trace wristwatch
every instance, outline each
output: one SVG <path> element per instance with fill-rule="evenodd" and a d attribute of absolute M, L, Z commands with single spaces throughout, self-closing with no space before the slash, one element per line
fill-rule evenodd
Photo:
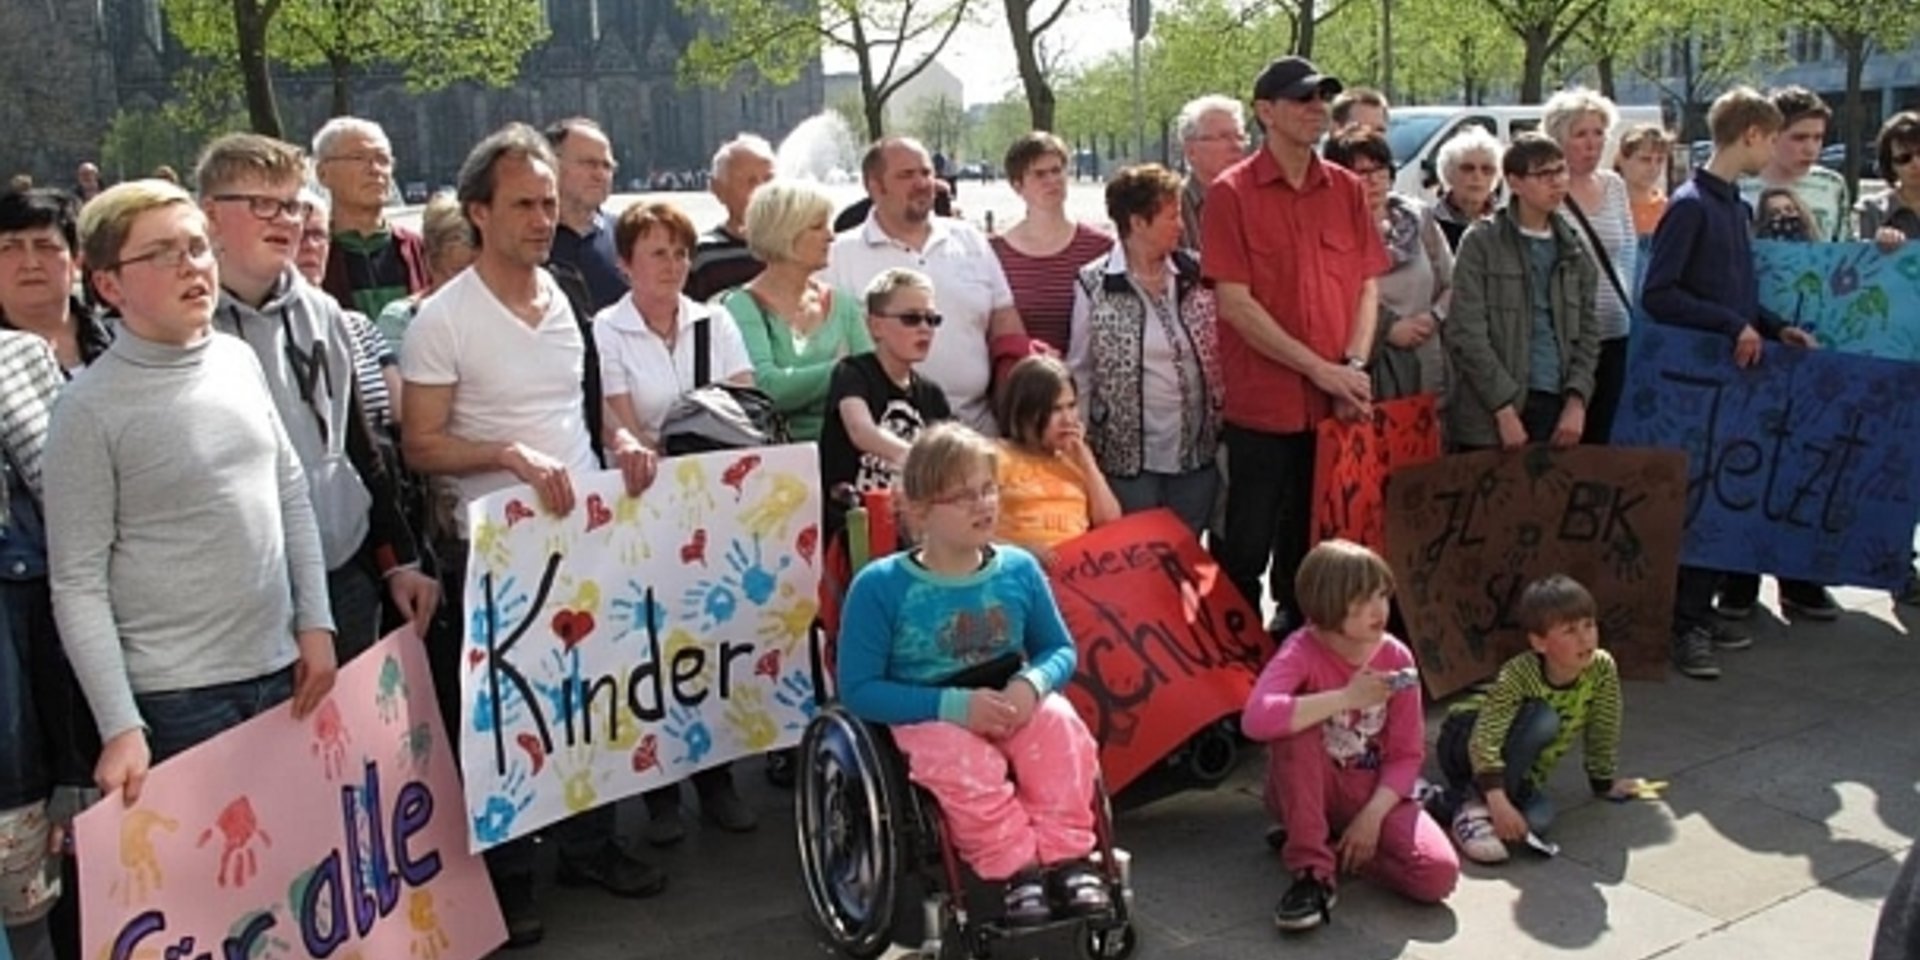
<path fill-rule="evenodd" d="M 1344 358 L 1344 365 L 1352 370 L 1361 371 L 1365 371 L 1368 365 L 1366 359 L 1358 356 L 1349 355 Z"/>

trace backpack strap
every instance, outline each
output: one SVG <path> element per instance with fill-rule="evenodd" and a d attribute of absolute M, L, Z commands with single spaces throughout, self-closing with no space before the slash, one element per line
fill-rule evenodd
<path fill-rule="evenodd" d="M 695 378 L 694 385 L 696 389 L 707 386 L 711 381 L 712 350 L 710 326 L 707 317 L 703 316 L 694 322 Z"/>

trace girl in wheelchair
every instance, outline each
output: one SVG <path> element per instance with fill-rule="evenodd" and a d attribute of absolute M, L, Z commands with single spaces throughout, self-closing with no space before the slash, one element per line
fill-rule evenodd
<path fill-rule="evenodd" d="M 1073 674 L 1077 654 L 1038 562 L 1025 549 L 992 543 L 997 518 L 996 446 L 962 425 L 937 424 L 915 440 L 901 472 L 906 521 L 919 536 L 919 546 L 872 562 L 853 579 L 843 612 L 836 664 L 842 701 L 857 717 L 887 725 L 908 766 L 910 779 L 933 795 L 946 818 L 949 835 L 962 860 L 984 881 L 1006 881 L 1005 922 L 1011 926 L 1040 926 L 1060 916 L 1089 916 L 1109 910 L 1109 893 L 1088 856 L 1095 847 L 1096 742 L 1067 700 L 1057 693 Z"/>
<path fill-rule="evenodd" d="M 1242 727 L 1249 739 L 1271 742 L 1265 796 L 1268 811 L 1286 827 L 1281 859 L 1295 879 L 1277 904 L 1273 920 L 1283 932 L 1310 929 L 1326 920 L 1335 901 L 1336 875 L 1343 870 L 1364 875 L 1418 902 L 1437 903 L 1453 891 L 1459 875 L 1459 861 L 1445 830 L 1411 799 L 1424 756 L 1424 723 L 1418 679 L 1410 649 L 1386 632 L 1393 576 L 1385 561 L 1362 545 L 1332 539 L 1313 547 L 1298 569 L 1297 594 L 1309 624 L 1292 633 L 1262 671 L 1243 714 Z"/>

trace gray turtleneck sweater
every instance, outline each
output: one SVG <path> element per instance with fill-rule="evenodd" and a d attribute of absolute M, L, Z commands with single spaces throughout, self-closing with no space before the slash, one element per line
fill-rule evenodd
<path fill-rule="evenodd" d="M 106 353 L 65 388 L 55 409 L 43 459 L 53 601 L 63 643 L 105 739 L 143 725 L 133 695 L 183 690 L 264 677 L 296 660 L 295 631 L 332 628 L 320 542 L 300 461 L 281 423 L 252 350 L 233 338 L 211 335 L 186 348 L 147 341 L 124 329 Z"/>

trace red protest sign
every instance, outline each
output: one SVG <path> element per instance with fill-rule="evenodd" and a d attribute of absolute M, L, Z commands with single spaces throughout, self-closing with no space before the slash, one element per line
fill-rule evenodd
<path fill-rule="evenodd" d="M 1351 423 L 1330 418 L 1318 424 L 1313 491 L 1312 542 L 1340 538 L 1359 543 L 1377 552 L 1385 551 L 1386 516 L 1384 494 L 1387 476 L 1397 468 L 1430 462 L 1440 457 L 1440 437 L 1434 397 L 1427 393 L 1375 403 L 1371 419 Z"/>
<path fill-rule="evenodd" d="M 1101 764 L 1109 789 L 1119 791 L 1211 723 L 1241 711 L 1273 646 L 1261 621 L 1173 512 L 1159 509 L 1126 517 L 1057 546 L 1050 575 L 1053 591 L 1078 648 L 1079 666 L 1066 694 L 1101 745 Z"/>

